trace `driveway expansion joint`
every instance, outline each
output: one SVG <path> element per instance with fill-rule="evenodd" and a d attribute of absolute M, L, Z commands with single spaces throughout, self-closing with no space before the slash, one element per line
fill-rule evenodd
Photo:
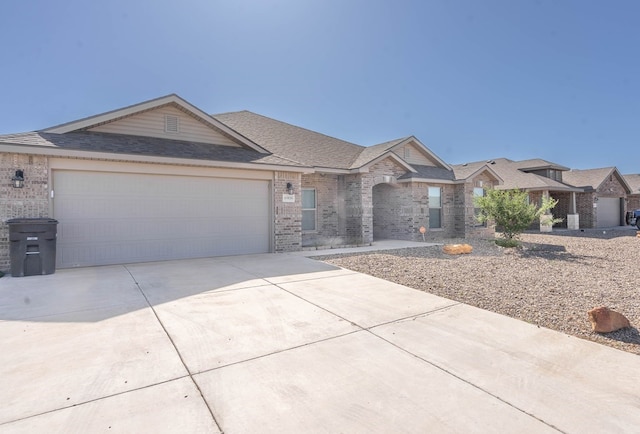
<path fill-rule="evenodd" d="M 529 412 L 517 406 L 484 388 L 477 385 L 471 381 L 464 378 L 450 371 L 444 367 L 438 364 L 416 354 L 379 335 L 372 330 L 367 329 L 367 332 L 381 340 L 410 355 L 425 363 L 426 363 L 458 380 L 463 382 L 514 409 L 536 420 L 561 433 L 565 434 L 567 433 L 552 424 Z"/>
<path fill-rule="evenodd" d="M 215 416 L 200 387 L 193 377 L 193 375 L 183 359 L 183 357 L 174 341 L 156 311 L 153 305 L 149 300 L 132 273 L 126 265 L 123 266 L 131 276 L 137 287 L 140 292 L 141 293 L 156 319 L 166 335 L 177 354 L 188 375 L 188 376 L 196 388 L 218 430 L 222 433 L 223 431 Z"/>

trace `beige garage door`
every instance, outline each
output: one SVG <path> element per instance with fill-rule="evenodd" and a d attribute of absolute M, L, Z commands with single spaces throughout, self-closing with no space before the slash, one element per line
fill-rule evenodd
<path fill-rule="evenodd" d="M 201 177 L 56 170 L 53 174 L 54 203 L 54 217 L 58 219 L 57 264 L 60 268 L 81 266 L 115 264 L 135 262 L 268 252 L 270 248 L 270 197 L 268 181 Z"/>
<path fill-rule="evenodd" d="M 597 204 L 597 227 L 601 228 L 604 227 L 608 227 L 619 226 L 621 213 L 620 208 L 620 198 L 607 198 L 599 197 Z"/>

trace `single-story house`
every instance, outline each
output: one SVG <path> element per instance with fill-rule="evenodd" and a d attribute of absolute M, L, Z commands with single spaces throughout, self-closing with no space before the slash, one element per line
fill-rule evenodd
<path fill-rule="evenodd" d="M 57 262 L 58 268 L 240 254 L 296 251 L 308 246 L 336 243 L 369 243 L 376 239 L 421 240 L 420 227 L 426 227 L 430 238 L 484 236 L 494 229 L 476 224 L 473 196 L 482 193 L 482 187 L 501 184 L 503 180 L 490 164 L 479 164 L 461 173 L 443 161 L 415 137 L 411 136 L 367 147 L 340 140 L 247 111 L 210 115 L 176 95 L 170 95 L 42 130 L 0 136 L 0 270 L 9 268 L 9 230 L 4 221 L 13 218 L 48 217 L 58 219 Z"/>
<path fill-rule="evenodd" d="M 472 170 L 488 164 L 503 182 L 495 187 L 501 189 L 521 189 L 527 191 L 531 202 L 538 204 L 543 196 L 555 198 L 559 202 L 552 211 L 554 216 L 564 220 L 556 226 L 570 229 L 607 227 L 624 225 L 626 212 L 628 208 L 627 199 L 632 190 L 626 180 L 615 167 L 584 170 L 574 170 L 559 164 L 540 159 L 515 161 L 504 158 L 452 166 L 456 173 Z"/>

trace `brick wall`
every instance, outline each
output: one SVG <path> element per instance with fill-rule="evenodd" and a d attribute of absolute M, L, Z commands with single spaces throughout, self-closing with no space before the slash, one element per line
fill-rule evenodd
<path fill-rule="evenodd" d="M 569 213 L 571 205 L 571 193 L 567 192 L 551 192 L 550 195 L 553 199 L 558 200 L 558 204 L 551 210 L 551 212 L 555 218 L 561 218 L 564 220 L 560 223 L 558 223 L 553 227 L 562 228 L 567 228 L 567 216 Z"/>
<path fill-rule="evenodd" d="M 44 156 L 0 153 L 0 270 L 7 271 L 9 267 L 9 251 L 8 226 L 5 222 L 9 219 L 22 217 L 26 218 L 43 217 L 49 217 L 48 160 Z M 12 187 L 11 179 L 18 169 L 24 171 L 25 183 L 24 188 L 16 188 Z"/>
<path fill-rule="evenodd" d="M 470 179 L 462 185 L 456 186 L 454 206 L 456 210 L 455 215 L 455 231 L 452 236 L 466 238 L 493 238 L 495 235 L 495 226 L 489 222 L 483 225 L 478 224 L 475 213 L 475 203 L 474 188 L 478 187 L 487 188 L 491 188 L 496 185 L 496 180 L 491 177 L 486 173 L 482 173 L 477 176 Z"/>
<path fill-rule="evenodd" d="M 598 196 L 605 197 L 626 197 L 626 192 L 625 188 L 621 183 L 617 176 L 612 174 L 609 178 L 605 179 L 605 181 L 598 187 L 596 191 Z"/>
<path fill-rule="evenodd" d="M 593 206 L 596 195 L 594 192 L 589 192 L 587 193 L 576 193 L 576 204 L 577 212 L 579 215 L 579 228 L 596 228 L 596 210 Z"/>
<path fill-rule="evenodd" d="M 389 184 L 381 183 L 373 187 L 373 207 L 374 211 L 373 222 L 374 239 L 386 239 L 415 240 L 421 236 L 419 230 L 421 226 L 428 227 L 428 194 L 426 185 L 403 183 Z"/>
<path fill-rule="evenodd" d="M 394 183 L 390 185 L 384 182 L 384 176 L 390 176 L 397 179 L 406 173 L 406 169 L 389 157 L 369 167 L 369 172 L 361 174 L 362 182 L 361 186 L 362 196 L 361 206 L 362 210 L 362 219 L 361 236 L 364 243 L 371 243 L 378 234 L 380 239 L 386 238 L 397 239 L 412 239 L 408 233 L 414 229 L 413 214 L 413 194 L 410 187 L 403 183 Z M 374 207 L 374 194 L 375 196 L 375 210 Z"/>
<path fill-rule="evenodd" d="M 632 195 L 628 195 L 627 198 L 628 198 L 627 209 L 629 211 L 640 209 L 640 194 L 636 194 Z"/>
<path fill-rule="evenodd" d="M 302 244 L 301 219 L 302 214 L 301 207 L 301 176 L 299 173 L 285 172 L 275 172 L 274 183 L 274 217 L 275 243 L 274 248 L 275 252 L 284 252 L 297 251 L 301 250 Z M 290 203 L 283 202 L 283 194 L 287 194 L 287 190 L 286 186 L 288 182 L 292 183 L 296 202 Z"/>
<path fill-rule="evenodd" d="M 337 244 L 344 244 L 343 238 L 344 234 L 340 232 L 341 220 L 345 217 L 341 211 L 344 207 L 344 198 L 341 198 L 339 188 L 339 176 L 332 174 L 321 174 L 316 173 L 302 175 L 302 188 L 312 188 L 316 190 L 316 231 L 302 232 L 302 245 L 305 246 Z"/>

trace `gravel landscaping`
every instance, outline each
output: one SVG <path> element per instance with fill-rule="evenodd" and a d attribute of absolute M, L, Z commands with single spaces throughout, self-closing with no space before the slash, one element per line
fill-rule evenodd
<path fill-rule="evenodd" d="M 521 236 L 522 248 L 500 248 L 491 240 L 445 240 L 446 244 L 467 243 L 473 245 L 473 253 L 466 255 L 447 255 L 442 252 L 442 245 L 363 253 L 320 256 L 314 258 L 348 269 L 369 274 L 410 287 L 498 313 L 636 354 L 640 354 L 640 335 L 637 328 L 640 324 L 640 238 L 636 237 L 636 230 L 630 228 L 613 230 L 557 231 L 550 234 L 526 233 Z M 606 334 L 593 333 L 586 312 L 597 306 L 606 306 L 623 314 L 630 320 L 632 327 Z"/>

